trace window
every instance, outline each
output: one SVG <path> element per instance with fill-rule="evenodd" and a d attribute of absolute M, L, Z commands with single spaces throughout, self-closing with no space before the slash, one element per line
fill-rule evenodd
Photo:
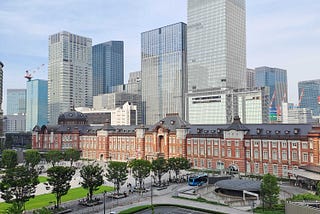
<path fill-rule="evenodd" d="M 254 141 L 254 147 L 258 147 L 259 145 L 259 141 Z"/>
<path fill-rule="evenodd" d="M 303 142 L 302 145 L 302 149 L 308 149 L 308 143 L 307 142 Z"/>
<path fill-rule="evenodd" d="M 225 155 L 225 150 L 223 148 L 221 151 L 221 156 L 224 157 Z"/>
<path fill-rule="evenodd" d="M 263 153 L 263 158 L 264 160 L 268 160 L 269 159 L 268 155 L 268 151 L 266 150 L 264 150 Z"/>
<path fill-rule="evenodd" d="M 201 159 L 201 166 L 203 169 L 204 165 L 204 159 Z"/>
<path fill-rule="evenodd" d="M 272 142 L 272 148 L 276 148 L 277 146 L 277 142 Z"/>
<path fill-rule="evenodd" d="M 239 141 L 237 139 L 235 142 L 235 146 L 239 146 Z"/>
<path fill-rule="evenodd" d="M 250 152 L 251 154 L 250 150 L 247 150 L 246 153 L 246 158 L 250 158 L 251 157 Z"/>
<path fill-rule="evenodd" d="M 245 146 L 248 147 L 250 146 L 250 141 L 246 140 L 245 142 Z"/>
<path fill-rule="evenodd" d="M 187 139 L 187 144 L 191 144 L 191 139 Z"/>
<path fill-rule="evenodd" d="M 229 140 L 227 140 L 227 146 L 231 146 L 231 141 Z"/>
<path fill-rule="evenodd" d="M 310 149 L 313 149 L 313 144 L 312 139 L 309 143 L 310 147 Z"/>
<path fill-rule="evenodd" d="M 268 172 L 268 164 L 265 163 L 263 166 L 263 172 L 264 174 L 268 174 L 269 170 Z"/>
<path fill-rule="evenodd" d="M 287 152 L 288 151 L 284 150 L 282 152 L 282 160 L 287 160 Z"/>
<path fill-rule="evenodd" d="M 259 174 L 259 163 L 255 163 L 254 166 L 254 172 L 257 174 Z"/>
<path fill-rule="evenodd" d="M 276 177 L 278 174 L 278 165 L 273 165 L 273 173 Z"/>
<path fill-rule="evenodd" d="M 209 160 L 207 162 L 208 166 L 206 167 L 211 168 L 212 168 L 212 164 L 211 160 Z"/>
<path fill-rule="evenodd" d="M 218 148 L 214 148 L 214 156 L 218 156 Z"/>
<path fill-rule="evenodd" d="M 219 141 L 218 139 L 214 139 L 214 145 L 218 145 Z"/>
<path fill-rule="evenodd" d="M 250 162 L 246 162 L 246 171 L 247 173 L 251 173 L 251 167 Z"/>
<path fill-rule="evenodd" d="M 200 147 L 200 155 L 204 155 L 204 148 L 202 147 Z"/>
<path fill-rule="evenodd" d="M 284 141 L 282 143 L 282 148 L 287 148 L 287 143 L 288 142 Z"/>
<path fill-rule="evenodd" d="M 292 148 L 297 148 L 297 143 L 296 142 L 292 142 Z"/>
<path fill-rule="evenodd" d="M 258 150 L 254 150 L 254 158 L 257 159 L 259 158 L 259 151 Z"/>
<path fill-rule="evenodd" d="M 305 162 L 308 162 L 308 153 L 303 153 L 303 160 L 301 161 Z"/>
<path fill-rule="evenodd" d="M 193 152 L 196 156 L 197 154 L 198 148 L 196 147 L 198 146 L 194 146 L 193 149 L 194 151 Z"/>
<path fill-rule="evenodd" d="M 197 167 L 198 165 L 197 159 L 194 159 L 194 166 Z"/>
<path fill-rule="evenodd" d="M 296 151 L 292 151 L 292 160 L 296 161 L 297 159 L 297 152 Z"/>
<path fill-rule="evenodd" d="M 267 141 L 263 141 L 263 147 L 266 148 L 268 147 L 268 142 Z"/>
<path fill-rule="evenodd" d="M 224 169 L 224 163 L 220 161 L 218 161 L 216 165 L 218 170 L 220 170 Z"/>
<path fill-rule="evenodd" d="M 273 160 L 277 160 L 278 156 L 277 158 L 277 150 L 272 150 L 272 158 Z"/>
<path fill-rule="evenodd" d="M 289 176 L 288 175 L 288 166 L 287 165 L 283 165 L 282 168 L 282 175 L 285 177 Z"/>
<path fill-rule="evenodd" d="M 236 158 L 240 158 L 240 150 L 237 148 L 235 151 L 235 156 Z"/>
<path fill-rule="evenodd" d="M 227 152 L 227 157 L 231 157 L 232 156 L 231 151 L 231 149 L 228 149 Z"/>
<path fill-rule="evenodd" d="M 210 155 L 211 157 L 211 146 L 208 146 L 207 149 L 207 155 Z"/>

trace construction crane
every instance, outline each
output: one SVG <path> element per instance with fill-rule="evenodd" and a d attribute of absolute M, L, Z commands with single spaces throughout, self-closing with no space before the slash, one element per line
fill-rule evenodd
<path fill-rule="evenodd" d="M 36 68 L 26 70 L 25 73 L 24 78 L 26 78 L 29 82 L 33 77 L 31 73 L 32 70 L 32 73 L 35 73 L 40 71 L 45 65 L 46 64 L 43 64 L 41 65 Z"/>
<path fill-rule="evenodd" d="M 299 98 L 298 105 L 299 108 L 304 94 L 304 88 L 302 88 Z"/>
<path fill-rule="evenodd" d="M 271 97 L 269 108 L 271 108 L 275 99 L 276 93 L 275 89 L 272 97 L 272 99 Z"/>

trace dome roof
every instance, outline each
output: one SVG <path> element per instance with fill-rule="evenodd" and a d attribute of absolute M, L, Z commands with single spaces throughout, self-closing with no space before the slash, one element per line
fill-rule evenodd
<path fill-rule="evenodd" d="M 84 114 L 80 112 L 73 110 L 66 112 L 59 115 L 58 120 L 58 124 L 63 124 L 67 122 L 73 122 L 74 124 L 76 123 L 80 123 L 82 124 L 87 122 L 87 116 Z"/>

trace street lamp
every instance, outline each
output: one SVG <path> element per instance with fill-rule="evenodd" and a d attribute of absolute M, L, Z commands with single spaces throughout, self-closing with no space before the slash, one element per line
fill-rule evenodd
<path fill-rule="evenodd" d="M 106 213 L 105 210 L 106 212 L 105 207 L 106 209 L 105 204 L 105 199 L 106 191 L 103 192 L 104 202 L 103 200 L 104 206 L 104 214 Z"/>

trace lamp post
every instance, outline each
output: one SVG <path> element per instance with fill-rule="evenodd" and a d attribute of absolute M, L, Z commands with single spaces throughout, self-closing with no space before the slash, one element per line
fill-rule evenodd
<path fill-rule="evenodd" d="M 106 211 L 105 207 L 106 209 L 105 204 L 105 199 L 106 191 L 103 192 L 103 196 L 104 200 L 103 198 L 104 202 L 103 200 L 104 207 L 104 214 L 106 213 L 105 210 Z"/>

